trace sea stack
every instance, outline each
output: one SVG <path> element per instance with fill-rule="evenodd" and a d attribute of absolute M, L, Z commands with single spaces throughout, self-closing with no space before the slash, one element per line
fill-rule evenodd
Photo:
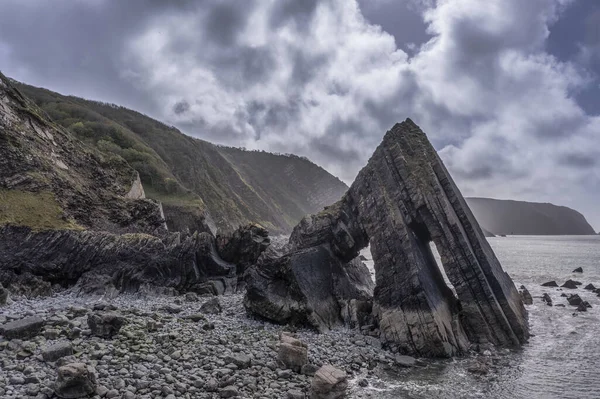
<path fill-rule="evenodd" d="M 343 315 L 349 304 L 368 301 L 368 271 L 355 264 L 360 251 L 370 243 L 376 274 L 371 313 L 379 327 L 381 340 L 391 348 L 401 352 L 421 356 L 447 357 L 465 353 L 471 344 L 490 343 L 500 346 L 518 346 L 528 339 L 527 314 L 520 296 L 513 282 L 502 268 L 464 199 L 427 137 L 413 121 L 407 119 L 387 132 L 382 142 L 342 199 L 318 214 L 306 217 L 294 228 L 287 247 L 282 252 L 266 251 L 250 270 L 245 305 L 250 312 L 279 322 L 307 324 L 321 330 L 349 321 Z M 443 267 L 456 293 L 447 286 L 429 247 L 433 240 L 444 261 Z"/>

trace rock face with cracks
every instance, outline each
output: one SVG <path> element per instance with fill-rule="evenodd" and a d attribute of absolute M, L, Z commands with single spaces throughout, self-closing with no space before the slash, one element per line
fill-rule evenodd
<path fill-rule="evenodd" d="M 320 213 L 304 218 L 294 230 L 286 247 L 280 252 L 267 250 L 250 270 L 245 305 L 250 312 L 278 322 L 308 324 L 322 331 L 343 323 L 342 310 L 349 303 L 370 300 L 369 273 L 357 258 L 359 251 L 370 243 L 376 274 L 376 284 L 372 300 L 372 315 L 379 324 L 380 339 L 393 349 L 416 355 L 445 357 L 465 353 L 471 344 L 490 344 L 502 346 L 518 346 L 528 339 L 527 314 L 519 294 L 511 279 L 503 270 L 463 197 L 434 149 L 418 126 L 408 119 L 387 132 L 382 142 L 343 198 Z M 456 293 L 448 287 L 430 249 L 429 242 L 434 242 L 441 256 L 444 270 Z"/>

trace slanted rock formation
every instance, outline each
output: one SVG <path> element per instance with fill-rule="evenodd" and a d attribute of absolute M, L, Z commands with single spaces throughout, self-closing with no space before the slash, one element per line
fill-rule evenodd
<path fill-rule="evenodd" d="M 166 292 L 165 289 L 177 292 L 191 292 L 217 294 L 235 292 L 237 286 L 236 265 L 223 260 L 217 251 L 214 237 L 208 233 L 188 235 L 174 233 L 159 237 L 146 234 L 116 234 L 92 231 L 56 230 L 36 232 L 27 227 L 5 226 L 0 228 L 0 280 L 14 292 L 33 297 L 45 287 L 49 292 L 51 284 L 58 284 L 64 287 L 75 286 L 83 293 L 106 294 L 124 292 Z M 245 244 L 251 246 L 252 241 Z"/>
<path fill-rule="evenodd" d="M 286 247 L 279 253 L 267 250 L 250 270 L 245 305 L 250 312 L 278 322 L 300 322 L 323 330 L 343 323 L 342 310 L 346 304 L 364 302 L 363 311 L 368 311 L 369 273 L 357 258 L 359 251 L 370 243 L 376 272 L 376 280 L 371 313 L 379 324 L 381 341 L 402 352 L 424 356 L 451 356 L 463 353 L 473 344 L 489 344 L 505 346 L 518 346 L 528 338 L 527 315 L 521 298 L 510 277 L 504 272 L 465 201 L 436 152 L 418 126 L 408 119 L 387 132 L 382 142 L 343 198 L 320 213 L 304 218 L 295 228 Z M 445 272 L 456 293 L 448 287 L 429 247 L 432 240 L 440 253 Z"/>

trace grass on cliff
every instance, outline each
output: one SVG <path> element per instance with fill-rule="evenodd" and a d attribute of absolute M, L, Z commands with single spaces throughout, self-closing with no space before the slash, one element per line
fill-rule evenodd
<path fill-rule="evenodd" d="M 9 225 L 27 226 L 36 231 L 56 229 L 80 229 L 82 228 L 71 220 L 65 218 L 62 209 L 51 192 L 41 192 L 37 193 L 14 190 L 10 190 L 0 189 L 0 225 L 11 224 Z"/>

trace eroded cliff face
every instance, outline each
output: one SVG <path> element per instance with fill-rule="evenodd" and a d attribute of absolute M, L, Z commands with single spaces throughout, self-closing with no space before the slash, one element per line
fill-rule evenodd
<path fill-rule="evenodd" d="M 0 74 L 0 199 L 0 225 L 5 224 L 28 226 L 34 229 L 94 229 L 115 232 L 140 232 L 160 234 L 165 231 L 158 204 L 145 198 L 138 173 L 122 159 L 106 157 L 75 139 L 67 131 L 51 122 L 39 108 L 17 90 L 4 76 Z"/>
<path fill-rule="evenodd" d="M 0 283 L 14 293 L 32 296 L 49 294 L 53 285 L 65 287 L 75 286 L 85 293 L 116 294 L 121 292 L 162 291 L 211 293 L 221 294 L 237 290 L 236 265 L 222 259 L 217 250 L 215 238 L 201 215 L 182 213 L 177 222 L 185 233 L 168 233 L 162 208 L 158 202 L 145 198 L 145 191 L 139 175 L 123 158 L 103 154 L 72 136 L 70 132 L 55 124 L 34 104 L 21 93 L 0 73 Z M 226 255 L 235 259 L 241 257 L 235 251 L 256 244 L 251 235 L 238 234 L 235 245 L 230 245 L 226 236 L 220 242 L 228 250 Z M 264 246 L 244 254 L 244 261 L 254 263 Z M 267 236 L 265 230 L 255 229 L 256 234 Z"/>
<path fill-rule="evenodd" d="M 347 321 L 348 313 L 341 311 L 347 303 L 354 303 L 354 312 L 364 298 L 360 289 L 368 278 L 368 271 L 351 267 L 360 250 L 370 243 L 376 272 L 376 278 L 371 315 L 379 325 L 379 334 L 382 341 L 401 352 L 427 356 L 451 356 L 463 353 L 473 344 L 490 344 L 502 346 L 518 346 L 528 339 L 526 310 L 512 281 L 503 270 L 461 194 L 423 132 L 409 119 L 389 131 L 342 200 L 320 213 L 306 218 L 294 229 L 284 253 L 277 254 L 267 251 L 253 268 L 246 298 L 246 306 L 253 313 L 280 322 L 301 321 L 322 330 Z M 429 247 L 433 240 L 441 256 L 444 269 L 457 295 L 447 286 Z M 355 274 L 350 280 L 346 276 L 349 269 Z M 338 290 L 339 286 L 356 288 L 352 290 Z M 294 309 L 283 313 L 274 309 Z"/>

